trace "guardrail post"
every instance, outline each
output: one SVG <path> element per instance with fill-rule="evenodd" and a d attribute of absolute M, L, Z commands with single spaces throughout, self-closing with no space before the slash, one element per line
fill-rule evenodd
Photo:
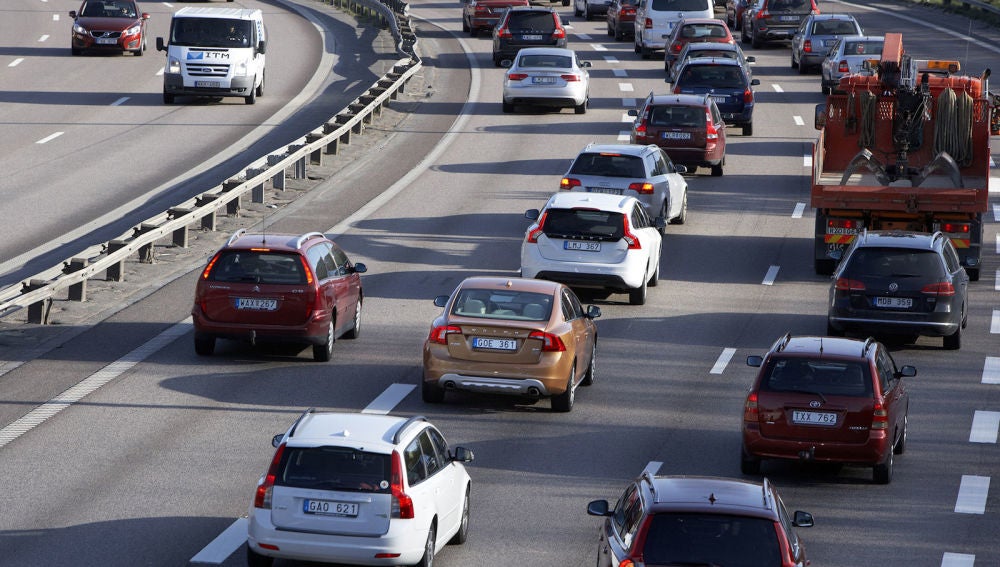
<path fill-rule="evenodd" d="M 361 102 L 356 102 L 349 105 L 349 110 L 356 115 L 359 114 L 364 113 L 361 120 L 354 124 L 354 132 L 360 135 L 363 133 L 363 124 L 370 124 L 372 120 L 371 113 L 370 111 L 366 112 L 367 108 L 367 105 Z"/>
<path fill-rule="evenodd" d="M 309 152 L 309 163 L 312 164 L 322 166 L 323 160 L 323 148 L 320 146 Z M 310 145 L 322 139 L 323 135 L 312 133 L 306 134 L 306 142 Z"/>
<path fill-rule="evenodd" d="M 238 194 L 234 197 L 226 202 L 227 216 L 240 216 L 241 204 L 242 195 Z M 223 191 L 227 192 L 231 191 L 241 184 L 241 182 L 237 180 L 228 180 L 223 183 Z"/>
<path fill-rule="evenodd" d="M 293 164 L 292 177 L 296 179 L 304 179 L 307 175 L 307 171 L 306 156 L 300 156 Z M 303 144 L 295 144 L 288 146 L 289 153 L 296 153 L 300 150 L 305 147 Z"/>
<path fill-rule="evenodd" d="M 283 191 L 286 189 L 286 178 L 285 169 L 283 168 L 276 173 L 271 177 L 273 188 Z M 268 167 L 272 167 L 284 159 L 284 155 L 267 155 L 267 161 Z"/>
<path fill-rule="evenodd" d="M 346 130 L 340 137 L 339 141 L 345 144 L 349 144 L 353 128 Z M 335 118 L 336 123 L 342 125 L 346 125 L 350 121 L 351 117 L 346 115 L 337 115 Z"/>
<path fill-rule="evenodd" d="M 123 281 L 125 260 L 123 259 L 108 267 L 106 271 L 106 281 Z M 110 255 L 127 246 L 127 242 L 123 240 L 113 240 L 108 242 L 107 247 L 107 253 Z"/>
<path fill-rule="evenodd" d="M 68 299 L 71 301 L 86 301 L 87 279 L 83 279 L 78 283 L 69 286 L 68 291 Z M 64 273 L 71 274 L 82 270 L 87 266 L 89 262 L 87 258 L 72 258 L 64 269 Z"/>
<path fill-rule="evenodd" d="M 251 190 L 251 203 L 264 203 L 264 188 L 265 180 L 261 180 L 259 184 L 254 185 Z M 247 179 L 254 179 L 261 175 L 264 171 L 264 169 L 255 168 L 251 168 L 246 171 Z"/>
<path fill-rule="evenodd" d="M 326 144 L 325 151 L 327 154 L 336 155 L 339 149 L 339 140 L 336 137 Z M 323 125 L 323 135 L 326 136 L 333 132 L 338 128 L 338 124 L 328 122 Z"/>
<path fill-rule="evenodd" d="M 213 209 L 201 219 L 201 228 L 210 231 L 215 231 L 217 224 L 217 210 Z M 217 195 L 202 195 L 196 199 L 196 207 L 200 208 L 218 199 Z"/>
<path fill-rule="evenodd" d="M 148 264 L 155 263 L 154 244 L 151 242 L 140 247 L 138 251 L 139 262 Z M 158 226 L 153 224 L 142 223 L 138 228 L 134 229 L 135 236 L 137 237 L 152 231 L 158 228 Z"/>
<path fill-rule="evenodd" d="M 27 322 L 35 324 L 48 324 L 49 317 L 52 301 L 51 297 L 47 297 L 37 302 L 30 304 L 28 307 Z M 32 279 L 26 284 L 22 284 L 23 288 L 22 293 L 30 292 L 44 287 L 49 282 L 39 279 Z"/>
<path fill-rule="evenodd" d="M 173 231 L 172 236 L 172 244 L 178 247 L 187 248 L 189 245 L 189 241 L 188 226 L 186 225 Z M 177 218 L 189 214 L 192 210 L 188 208 L 174 207 L 168 210 L 168 212 L 171 218 Z"/>

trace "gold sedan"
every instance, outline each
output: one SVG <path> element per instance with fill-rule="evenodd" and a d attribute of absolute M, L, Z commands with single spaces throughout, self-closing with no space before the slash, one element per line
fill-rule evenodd
<path fill-rule="evenodd" d="M 553 411 L 568 412 L 573 408 L 576 387 L 591 385 L 596 375 L 597 329 L 594 319 L 600 316 L 600 308 L 591 306 L 585 311 L 574 292 L 562 284 L 545 280 L 489 277 L 473 277 L 465 279 L 452 294 L 435 298 L 435 305 L 446 309 L 435 319 L 424 345 L 422 395 L 425 402 L 438 403 L 444 400 L 446 390 L 460 390 L 532 397 L 550 397 Z"/>

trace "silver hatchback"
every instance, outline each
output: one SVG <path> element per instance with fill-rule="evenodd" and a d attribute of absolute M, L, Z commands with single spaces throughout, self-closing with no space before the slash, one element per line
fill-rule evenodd
<path fill-rule="evenodd" d="M 823 94 L 831 94 L 839 85 L 841 77 L 860 72 L 865 61 L 876 59 L 880 59 L 884 44 L 884 36 L 847 36 L 839 39 L 831 48 L 827 56 L 821 64 L 821 86 Z"/>

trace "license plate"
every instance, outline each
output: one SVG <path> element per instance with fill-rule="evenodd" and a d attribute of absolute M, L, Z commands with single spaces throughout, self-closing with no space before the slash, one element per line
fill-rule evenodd
<path fill-rule="evenodd" d="M 588 192 L 597 193 L 616 195 L 622 195 L 624 190 L 619 188 L 599 187 L 587 187 Z"/>
<path fill-rule="evenodd" d="M 241 310 L 272 311 L 276 310 L 277 306 L 277 299 L 244 298 L 235 298 L 235 305 L 236 309 Z"/>
<path fill-rule="evenodd" d="M 682 139 L 686 140 L 691 138 L 691 133 L 687 132 L 662 132 L 662 139 Z"/>
<path fill-rule="evenodd" d="M 532 78 L 532 84 L 541 84 L 546 85 L 555 83 L 555 77 L 543 76 L 537 76 Z"/>
<path fill-rule="evenodd" d="M 114 38 L 95 38 L 96 43 L 100 45 L 115 45 L 119 42 Z"/>
<path fill-rule="evenodd" d="M 912 298 L 892 297 L 874 297 L 874 303 L 876 307 L 889 308 L 903 309 L 912 307 Z"/>
<path fill-rule="evenodd" d="M 527 41 L 539 41 L 543 39 L 543 35 L 538 35 L 532 34 L 530 35 L 524 35 L 522 36 L 522 40 Z"/>
<path fill-rule="evenodd" d="M 849 228 L 829 227 L 825 230 L 827 234 L 840 235 L 856 235 L 860 233 L 860 229 Z"/>
<path fill-rule="evenodd" d="M 564 249 L 569 250 L 592 251 L 600 251 L 601 247 L 601 242 L 589 241 L 566 240 L 564 243 Z"/>
<path fill-rule="evenodd" d="M 807 424 L 814 425 L 835 426 L 837 423 L 837 413 L 822 412 L 800 411 L 796 410 L 792 412 L 792 422 L 796 424 Z"/>
<path fill-rule="evenodd" d="M 725 102 L 728 100 L 728 96 L 724 95 L 710 95 L 711 99 L 718 102 Z"/>
<path fill-rule="evenodd" d="M 304 501 L 303 509 L 304 513 L 309 514 L 349 517 L 357 517 L 360 504 L 321 500 L 312 500 L 308 499 Z"/>
<path fill-rule="evenodd" d="M 800 20 L 799 16 L 791 15 L 792 16 L 785 15 L 787 16 L 780 16 L 779 20 L 785 22 L 796 22 Z"/>
<path fill-rule="evenodd" d="M 217 88 L 221 86 L 221 83 L 218 81 L 195 81 L 195 86 L 198 87 Z"/>
<path fill-rule="evenodd" d="M 477 337 L 472 339 L 472 344 L 473 348 L 482 349 L 500 350 L 511 351 L 517 350 L 517 341 L 513 339 L 503 339 L 483 338 Z"/>

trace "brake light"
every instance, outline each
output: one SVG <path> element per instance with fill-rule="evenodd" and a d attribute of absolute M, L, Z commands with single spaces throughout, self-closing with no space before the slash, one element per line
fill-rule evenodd
<path fill-rule="evenodd" d="M 637 123 L 634 127 L 636 140 L 637 144 L 642 138 L 644 140 L 647 135 L 647 131 L 646 116 L 644 116 L 640 119 L 638 119 Z"/>
<path fill-rule="evenodd" d="M 533 331 L 528 335 L 527 339 L 539 339 L 543 342 L 542 351 L 545 352 L 561 352 L 566 350 L 566 348 L 559 336 L 551 333 L 540 331 Z"/>
<path fill-rule="evenodd" d="M 948 233 L 968 233 L 970 230 L 970 225 L 966 224 L 961 224 L 945 223 L 941 228 L 942 231 Z"/>
<path fill-rule="evenodd" d="M 743 97 L 744 103 L 752 103 L 754 100 L 753 92 L 749 87 L 744 90 Z"/>
<path fill-rule="evenodd" d="M 782 558 L 782 566 L 792 567 L 796 565 L 794 557 L 794 552 L 782 527 L 780 522 L 774 522 L 774 526 L 779 542 L 779 547 Z"/>
<path fill-rule="evenodd" d="M 393 451 L 392 459 L 390 483 L 392 496 L 391 517 L 403 519 L 410 519 L 414 518 L 414 509 L 412 499 L 404 492 L 402 480 L 403 478 L 403 472 L 402 457 L 398 451 Z"/>
<path fill-rule="evenodd" d="M 559 20 L 558 15 L 553 14 L 554 24 L 555 22 L 555 28 L 552 34 L 552 38 L 557 39 L 561 39 L 566 37 L 565 29 L 562 26 Z"/>
<path fill-rule="evenodd" d="M 939 283 L 929 284 L 922 288 L 921 293 L 942 297 L 947 296 L 955 296 L 955 290 L 953 284 L 949 282 L 943 282 Z"/>
<path fill-rule="evenodd" d="M 865 286 L 863 282 L 841 277 L 836 280 L 835 287 L 836 291 L 846 291 L 850 292 L 857 291 L 861 291 L 865 290 Z"/>
<path fill-rule="evenodd" d="M 482 6 L 477 5 L 475 8 L 475 12 L 478 14 L 487 14 L 491 11 L 488 7 Z"/>
<path fill-rule="evenodd" d="M 634 16 L 636 12 L 636 10 L 632 8 L 623 8 L 620 12 L 621 17 L 622 16 Z"/>
<path fill-rule="evenodd" d="M 445 345 L 447 344 L 447 336 L 450 334 L 462 332 L 460 327 L 452 325 L 441 325 L 433 328 L 428 337 L 428 341 L 433 343 Z"/>
<path fill-rule="evenodd" d="M 888 413 L 881 402 L 876 401 L 873 408 L 873 417 L 871 429 L 874 430 L 884 430 L 888 429 Z"/>
<path fill-rule="evenodd" d="M 758 395 L 756 391 L 748 393 L 745 403 L 743 420 L 746 422 L 757 422 L 759 416 L 758 399 Z"/>
<path fill-rule="evenodd" d="M 831 228 L 838 228 L 855 229 L 860 228 L 861 225 L 859 221 L 855 220 L 845 219 L 839 219 L 835 220 L 829 220 L 827 224 L 828 229 Z"/>
<path fill-rule="evenodd" d="M 644 27 L 644 29 L 652 29 L 653 25 L 651 18 L 645 18 Z"/>
<path fill-rule="evenodd" d="M 207 280 L 212 269 L 219 258 L 221 253 L 217 253 L 210 261 L 207 265 L 202 274 L 201 278 Z"/>
<path fill-rule="evenodd" d="M 525 73 L 509 73 L 506 78 L 511 81 L 520 81 L 527 78 L 529 76 Z"/>
<path fill-rule="evenodd" d="M 652 194 L 654 191 L 654 187 L 651 183 L 645 182 L 636 182 L 629 185 L 629 189 L 635 191 L 640 194 Z"/>
<path fill-rule="evenodd" d="M 505 38 L 512 38 L 512 35 L 510 31 L 507 27 L 501 27 L 497 32 L 498 37 Z"/>
<path fill-rule="evenodd" d="M 313 272 L 305 256 L 298 256 L 301 262 L 303 267 L 306 279 L 306 284 L 311 285 L 314 281 L 314 277 Z"/>
<path fill-rule="evenodd" d="M 623 238 L 628 244 L 628 248 L 631 250 L 642 248 L 639 239 L 630 231 L 628 217 L 623 215 L 622 218 L 624 233 Z"/>
<path fill-rule="evenodd" d="M 811 40 L 808 39 L 803 42 L 802 50 L 805 52 L 812 52 Z"/>
<path fill-rule="evenodd" d="M 841 73 L 849 73 L 850 71 L 848 63 L 846 60 L 841 60 L 839 63 L 838 68 L 838 72 Z"/>
<path fill-rule="evenodd" d="M 574 187 L 578 187 L 582 185 L 578 179 L 564 177 L 560 182 L 560 190 L 570 190 Z"/>
<path fill-rule="evenodd" d="M 537 243 L 538 236 L 543 233 L 544 222 L 547 215 L 547 211 L 542 213 L 541 217 L 539 219 L 536 227 L 530 231 L 528 233 L 526 240 L 529 243 Z"/>
<path fill-rule="evenodd" d="M 579 75 L 575 74 L 564 74 L 560 76 L 564 80 L 568 82 L 578 82 L 581 80 Z"/>
<path fill-rule="evenodd" d="M 710 113 L 706 112 L 706 138 L 709 145 L 714 145 L 718 138 L 718 129 L 714 124 Z"/>
<path fill-rule="evenodd" d="M 676 42 L 671 45 L 671 50 L 677 53 L 679 53 L 682 48 L 682 44 L 680 42 Z"/>
<path fill-rule="evenodd" d="M 638 564 L 634 562 L 631 558 L 626 558 L 619 563 L 618 567 L 642 567 L 642 563 Z"/>
<path fill-rule="evenodd" d="M 283 442 L 277 449 L 267 472 L 262 482 L 257 488 L 254 501 L 254 508 L 271 509 L 271 504 L 272 490 L 278 472 L 278 468 L 286 446 Z"/>
<path fill-rule="evenodd" d="M 761 9 L 756 14 L 754 19 L 761 20 L 768 18 L 770 15 L 766 9 Z"/>

